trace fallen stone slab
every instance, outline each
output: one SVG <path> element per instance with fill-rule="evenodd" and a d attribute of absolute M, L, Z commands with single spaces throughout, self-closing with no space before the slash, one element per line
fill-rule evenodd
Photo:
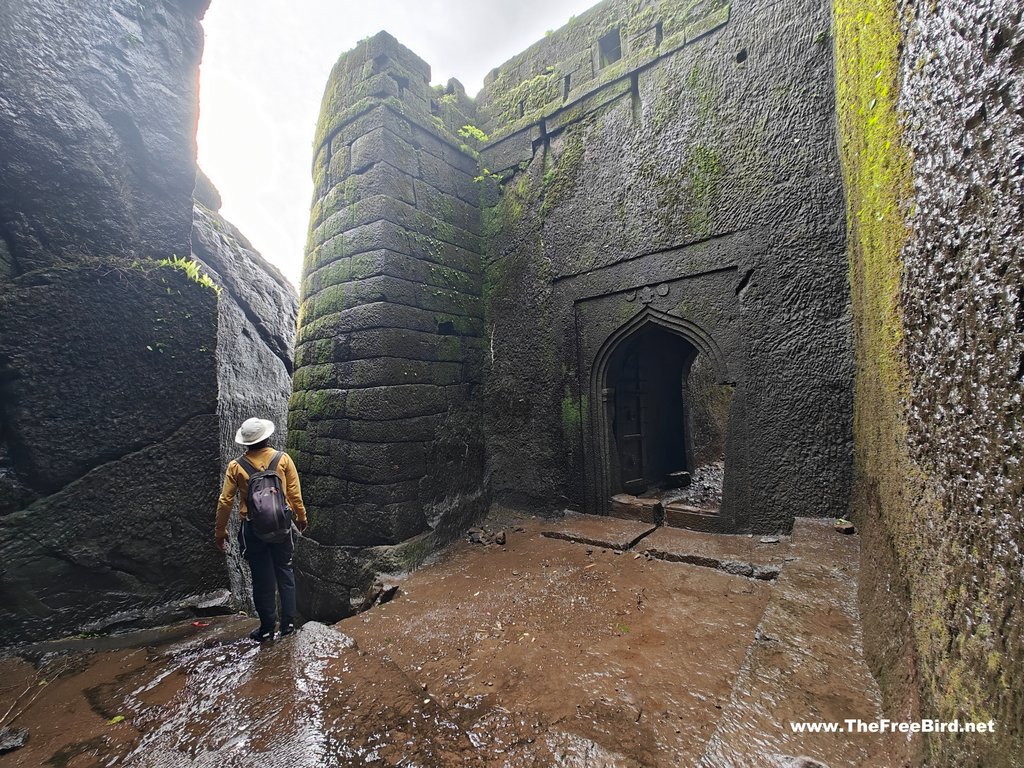
<path fill-rule="evenodd" d="M 666 526 L 710 533 L 718 532 L 721 528 L 721 518 L 717 511 L 700 508 L 681 502 L 672 502 L 664 505 L 664 522 Z"/>
<path fill-rule="evenodd" d="M 652 523 L 619 519 L 621 518 L 568 513 L 561 521 L 555 521 L 544 528 L 541 532 L 544 537 L 558 539 L 620 551 L 631 549 L 638 542 L 657 529 Z"/>
<path fill-rule="evenodd" d="M 763 543 L 748 536 L 704 533 L 696 531 L 662 527 L 644 539 L 641 548 L 644 554 L 657 559 L 718 569 L 730 574 L 763 580 L 772 580 L 777 578 L 785 561 L 788 545 L 788 537 L 775 537 L 777 542 Z"/>
<path fill-rule="evenodd" d="M 690 486 L 692 482 L 692 477 L 690 472 L 681 470 L 681 471 L 672 472 L 667 476 L 667 480 L 670 487 L 675 488 L 685 488 Z"/>

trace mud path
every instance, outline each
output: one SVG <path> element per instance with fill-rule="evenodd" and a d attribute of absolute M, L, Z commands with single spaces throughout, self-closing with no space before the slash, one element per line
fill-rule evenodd
<path fill-rule="evenodd" d="M 792 737 L 783 718 L 877 717 L 877 702 L 843 647 L 846 668 L 835 668 L 827 646 L 851 632 L 849 612 L 844 606 L 850 541 L 835 544 L 820 537 L 771 542 L 670 531 L 621 520 L 580 518 L 553 524 L 535 520 L 505 521 L 505 545 L 458 542 L 433 563 L 400 581 L 396 600 L 330 627 L 309 623 L 295 637 L 258 647 L 245 638 L 252 621 L 234 617 L 172 628 L 165 638 L 146 636 L 147 647 L 65 653 L 37 667 L 19 658 L 0 663 L 0 703 L 22 697 L 16 726 L 30 730 L 27 746 L 0 757 L 0 768 L 18 766 L 175 768 L 179 766 L 568 766 L 782 766 L 791 755 L 808 754 L 828 765 L 889 765 L 880 736 Z M 779 575 L 778 580 L 735 575 L 744 566 Z M 803 599 L 806 589 L 821 593 L 815 602 Z M 788 625 L 796 640 L 778 642 Z"/>

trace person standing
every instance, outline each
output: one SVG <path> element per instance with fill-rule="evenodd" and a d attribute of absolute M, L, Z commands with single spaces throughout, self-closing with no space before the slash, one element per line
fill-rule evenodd
<path fill-rule="evenodd" d="M 249 478 L 276 473 L 283 489 L 287 507 L 299 531 L 304 531 L 307 526 L 306 511 L 302 500 L 300 481 L 294 464 L 288 454 L 274 449 L 269 439 L 276 429 L 272 421 L 251 417 L 243 423 L 236 433 L 235 442 L 247 447 L 244 455 L 228 464 L 217 509 L 215 533 L 215 543 L 222 552 L 226 552 L 227 527 L 235 495 L 239 494 L 241 526 L 238 535 L 241 552 L 250 565 L 254 603 L 260 620 L 260 626 L 249 635 L 259 642 L 273 640 L 277 618 L 276 605 L 278 592 L 281 605 L 280 636 L 287 636 L 295 632 L 296 598 L 292 561 L 294 545 L 289 518 L 287 531 L 283 535 L 267 536 L 258 532 L 250 519 L 250 497 Z M 269 486 L 261 481 L 261 487 L 270 487 L 270 493 L 275 493 L 273 478 Z"/>

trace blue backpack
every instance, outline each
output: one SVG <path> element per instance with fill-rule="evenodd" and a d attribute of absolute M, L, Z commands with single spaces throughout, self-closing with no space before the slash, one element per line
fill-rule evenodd
<path fill-rule="evenodd" d="M 284 452 L 277 451 L 266 470 L 259 471 L 243 456 L 236 460 L 248 476 L 247 511 L 251 529 L 260 540 L 273 544 L 282 543 L 290 538 L 292 522 L 291 512 L 288 507 L 280 476 L 276 471 Z"/>

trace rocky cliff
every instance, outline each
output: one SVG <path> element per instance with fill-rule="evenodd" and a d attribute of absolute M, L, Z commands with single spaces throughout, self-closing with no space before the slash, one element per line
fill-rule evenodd
<path fill-rule="evenodd" d="M 193 257 L 202 263 L 213 280 L 221 289 L 217 335 L 217 359 L 219 439 L 222 468 L 243 451 L 233 440 L 238 424 L 253 416 L 272 420 L 277 426 L 273 444 L 283 450 L 287 439 L 287 405 L 292 386 L 293 346 L 298 308 L 296 291 L 279 271 L 254 250 L 246 238 L 216 211 L 199 200 L 219 208 L 219 194 L 201 171 L 197 177 L 197 200 L 194 211 L 192 242 Z M 249 603 L 251 588 L 246 564 L 238 555 L 236 543 L 232 537 L 229 541 L 229 570 L 232 593 L 244 603 Z"/>
<path fill-rule="evenodd" d="M 84 3 L 61 0 L 4 3 L 0 8 L 0 237 L 0 272 L 19 274 L 79 255 L 138 257 L 186 256 L 189 252 L 198 91 L 197 70 L 202 51 L 201 18 L 210 0 L 106 0 Z"/>
<path fill-rule="evenodd" d="M 886 0 L 842 0 L 836 3 L 838 102 L 848 200 L 851 273 L 858 367 L 856 394 L 856 478 L 853 512 L 863 534 L 862 603 L 866 648 L 893 718 L 995 719 L 998 730 L 989 738 L 937 733 L 916 746 L 930 765 L 1018 766 L 1024 751 L 1024 603 L 1024 474 L 1021 463 L 1024 384 L 1024 305 L 1021 294 L 1024 196 L 1024 47 L 1020 4 L 1011 1 L 930 3 Z"/>
<path fill-rule="evenodd" d="M 210 518 L 218 480 L 216 342 L 217 296 L 210 287 L 198 285 L 179 269 L 110 261 L 88 266 L 79 264 L 36 270 L 17 279 L 0 301 L 0 379 L 7 478 L 17 483 L 16 495 L 6 486 L 0 528 L 0 644 L 69 631 L 97 631 L 112 623 L 136 621 L 176 600 L 226 587 L 224 564 L 210 543 Z"/>
<path fill-rule="evenodd" d="M 0 7 L 0 438 L 0 645 L 65 632 L 92 631 L 169 616 L 187 599 L 228 588 L 229 572 L 212 543 L 213 516 L 224 463 L 238 452 L 232 438 L 239 421 L 253 414 L 284 422 L 296 309 L 294 291 L 219 215 L 193 202 L 193 194 L 215 208 L 217 193 L 195 168 L 198 73 L 205 2 L 171 1 L 76 3 L 34 0 Z M 231 581 L 238 597 L 245 598 L 244 580 L 235 566 Z M 193 246 L 201 265 L 187 264 Z"/>

